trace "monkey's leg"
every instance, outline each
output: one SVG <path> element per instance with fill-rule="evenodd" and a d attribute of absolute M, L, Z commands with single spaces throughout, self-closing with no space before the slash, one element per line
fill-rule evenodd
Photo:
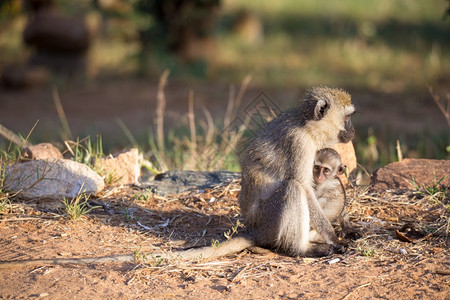
<path fill-rule="evenodd" d="M 327 255 L 333 252 L 337 252 L 341 253 L 344 252 L 344 248 L 342 244 L 338 239 L 334 230 L 329 220 L 323 211 L 315 195 L 314 190 L 305 188 L 306 197 L 310 216 L 310 225 L 311 229 L 310 234 L 310 242 L 313 242 L 309 254 L 315 256 Z"/>
<path fill-rule="evenodd" d="M 278 232 L 275 244 L 276 247 L 285 252 L 292 255 L 313 256 L 323 256 L 332 253 L 333 248 L 332 245 L 324 243 L 311 243 L 310 238 L 310 216 L 307 196 L 308 194 L 299 182 L 294 180 L 289 180 L 276 190 L 272 197 L 272 203 L 277 203 L 281 205 L 281 213 L 278 222 Z"/>

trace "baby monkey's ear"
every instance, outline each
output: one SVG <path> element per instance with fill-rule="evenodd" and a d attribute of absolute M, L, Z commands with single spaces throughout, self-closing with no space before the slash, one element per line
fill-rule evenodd
<path fill-rule="evenodd" d="M 345 173 L 346 173 L 347 167 L 345 164 L 341 164 L 338 169 L 337 175 L 341 175 Z"/>

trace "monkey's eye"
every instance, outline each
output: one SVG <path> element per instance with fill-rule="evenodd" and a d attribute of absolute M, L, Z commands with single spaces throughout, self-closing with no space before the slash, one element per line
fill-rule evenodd
<path fill-rule="evenodd" d="M 330 169 L 326 168 L 324 168 L 323 173 L 324 175 L 328 175 L 331 171 Z"/>
<path fill-rule="evenodd" d="M 314 167 L 315 172 L 316 171 L 320 171 L 320 166 L 316 165 Z"/>

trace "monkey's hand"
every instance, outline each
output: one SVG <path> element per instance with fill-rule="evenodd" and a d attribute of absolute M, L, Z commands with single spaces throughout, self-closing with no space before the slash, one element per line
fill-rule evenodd
<path fill-rule="evenodd" d="M 343 230 L 343 234 L 345 238 L 345 239 L 354 240 L 356 240 L 362 237 L 362 234 L 357 230 L 353 228 L 347 228 L 344 232 Z"/>
<path fill-rule="evenodd" d="M 338 254 L 344 254 L 346 251 L 346 247 L 342 244 L 341 243 L 333 245 L 333 253 Z"/>

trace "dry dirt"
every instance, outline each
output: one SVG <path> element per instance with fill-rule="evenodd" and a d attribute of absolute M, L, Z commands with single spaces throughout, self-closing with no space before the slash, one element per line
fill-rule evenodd
<path fill-rule="evenodd" d="M 351 199 L 350 214 L 353 222 L 361 229 L 363 236 L 350 244 L 345 254 L 316 259 L 287 257 L 279 254 L 260 255 L 246 251 L 232 256 L 210 261 L 159 261 L 148 256 L 146 261 L 97 265 L 57 265 L 0 269 L 0 299 L 44 298 L 51 299 L 149 299 L 153 298 L 220 299 L 322 298 L 337 299 L 450 299 L 450 278 L 449 239 L 445 234 L 449 213 L 442 207 L 431 207 L 427 200 L 410 194 L 397 195 L 393 193 L 371 195 L 360 188 L 348 191 Z M 225 240 L 223 233 L 231 229 L 240 216 L 237 201 L 239 185 L 198 193 L 189 193 L 163 198 L 128 187 L 105 192 L 92 201 L 105 204 L 74 223 L 69 220 L 61 203 L 44 200 L 25 202 L 15 199 L 0 215 L 0 261 L 46 258 L 96 257 L 117 254 L 148 253 L 211 244 L 212 239 Z M 61 100 L 74 136 L 102 132 L 105 146 L 123 145 L 126 139 L 116 120 L 121 119 L 135 135 L 142 136 L 152 124 L 158 80 L 148 82 L 131 80 L 85 87 L 71 86 L 60 89 Z M 381 94 L 350 91 L 360 112 L 355 121 L 358 132 L 371 127 L 389 131 L 419 131 L 447 129 L 445 120 L 425 88 L 421 94 Z M 36 121 L 40 120 L 32 136 L 33 141 L 55 141 L 62 130 L 51 93 L 49 89 L 17 91 L 0 90 L 0 122 L 12 130 L 26 135 Z M 181 85 L 170 81 L 166 90 L 167 106 L 166 120 L 170 125 L 186 118 L 189 89 L 194 89 L 196 109 L 205 106 L 215 116 L 225 111 L 231 89 L 228 85 L 214 84 L 199 86 L 190 83 Z M 267 92 L 282 109 L 289 106 L 304 93 L 301 89 L 280 90 Z M 413 242 L 400 241 L 395 233 L 406 224 L 421 231 Z M 263 89 L 253 88 L 246 93 L 244 102 L 251 102 Z M 283 102 L 278 99 L 289 99 L 290 103 Z"/>
<path fill-rule="evenodd" d="M 337 254 L 319 259 L 287 257 L 276 253 L 256 254 L 247 251 L 215 260 L 180 261 L 176 259 L 163 262 L 148 253 L 195 246 L 210 245 L 213 239 L 225 240 L 223 233 L 229 231 L 239 218 L 237 199 L 239 191 L 239 183 L 213 189 L 163 197 L 154 195 L 147 191 L 126 187 L 107 190 L 100 197 L 91 199 L 91 204 L 104 204 L 76 222 L 69 220 L 61 203 L 47 200 L 24 202 L 16 199 L 0 217 L 0 260 L 16 260 L 46 258 L 96 257 L 117 254 L 147 253 L 147 259 L 131 263 L 115 263 L 92 265 L 45 265 L 0 269 L 0 299 L 44 298 L 49 299 L 160 299 L 168 298 L 203 299 L 314 299 L 450 299 L 450 278 L 449 239 L 445 235 L 449 214 L 442 206 L 431 206 L 428 199 L 411 194 L 370 194 L 363 187 L 347 190 L 351 201 L 349 212 L 352 220 L 362 232 L 362 238 L 351 242 L 345 254 Z M 409 230 L 404 232 L 413 242 L 401 241 L 403 234 L 395 235 L 406 224 Z"/>

